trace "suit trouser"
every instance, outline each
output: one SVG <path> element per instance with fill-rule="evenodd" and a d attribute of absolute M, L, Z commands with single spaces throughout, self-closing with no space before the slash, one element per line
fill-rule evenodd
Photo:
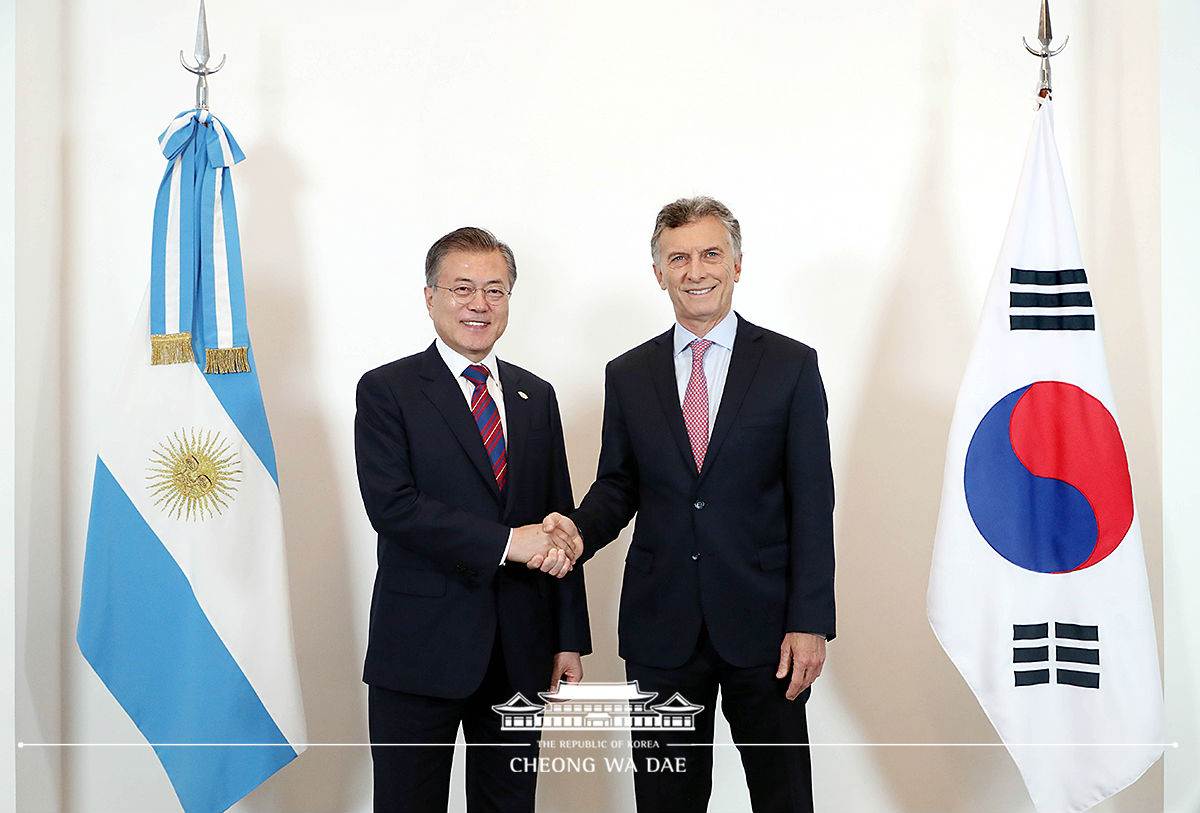
<path fill-rule="evenodd" d="M 659 693 L 652 705 L 667 701 L 676 691 L 691 703 L 705 707 L 695 718 L 695 731 L 634 730 L 635 796 L 639 813 L 701 813 L 707 809 L 712 787 L 712 748 L 717 690 L 721 691 L 722 711 L 728 722 L 744 768 L 754 813 L 807 813 L 813 810 L 811 770 L 805 708 L 811 689 L 806 689 L 794 702 L 785 699 L 788 679 L 775 679 L 776 666 L 736 667 L 724 662 L 713 646 L 704 628 L 692 656 L 680 668 L 664 669 L 626 662 L 627 679 L 637 681 L 640 689 Z M 636 742 L 650 742 L 652 747 L 636 746 Z"/>
<path fill-rule="evenodd" d="M 369 725 L 373 765 L 375 813 L 446 813 L 454 745 L 460 723 L 466 743 L 466 806 L 469 813 L 533 813 L 537 772 L 511 769 L 512 761 L 538 757 L 538 732 L 501 731 L 501 717 L 491 706 L 507 702 L 515 692 L 507 675 L 498 633 L 487 672 L 481 686 L 466 699 L 445 699 L 394 691 L 372 685 L 369 689 Z"/>

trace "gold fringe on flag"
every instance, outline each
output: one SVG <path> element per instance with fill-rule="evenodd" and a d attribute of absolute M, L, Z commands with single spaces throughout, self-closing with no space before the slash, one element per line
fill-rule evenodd
<path fill-rule="evenodd" d="M 182 332 L 180 333 L 151 335 L 151 365 L 162 365 L 194 362 L 190 332 Z"/>
<path fill-rule="evenodd" d="M 248 372 L 250 368 L 248 360 L 248 347 L 235 347 L 233 348 L 212 348 L 206 349 L 206 362 L 205 373 L 231 373 Z"/>

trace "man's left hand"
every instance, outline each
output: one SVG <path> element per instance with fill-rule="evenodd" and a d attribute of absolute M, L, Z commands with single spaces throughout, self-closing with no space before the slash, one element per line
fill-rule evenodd
<path fill-rule="evenodd" d="M 808 633 L 790 632 L 785 634 L 781 647 L 781 654 L 776 678 L 786 678 L 790 669 L 791 679 L 785 695 L 788 700 L 793 700 L 812 684 L 821 673 L 826 657 L 826 640 L 820 636 Z"/>
<path fill-rule="evenodd" d="M 553 671 L 550 687 L 551 692 L 556 690 L 560 682 L 577 683 L 582 679 L 583 671 L 581 657 L 578 652 L 565 651 L 554 654 Z"/>

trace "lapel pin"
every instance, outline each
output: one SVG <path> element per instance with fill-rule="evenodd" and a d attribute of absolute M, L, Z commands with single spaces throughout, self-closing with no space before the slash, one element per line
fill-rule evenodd
<path fill-rule="evenodd" d="M 526 393 L 522 391 L 518 391 L 518 395 L 523 399 L 528 400 L 528 396 L 529 397 Z"/>

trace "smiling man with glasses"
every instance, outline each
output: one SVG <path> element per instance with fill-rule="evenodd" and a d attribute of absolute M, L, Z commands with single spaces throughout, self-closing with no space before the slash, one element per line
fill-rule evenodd
<path fill-rule="evenodd" d="M 378 535 L 378 570 L 373 594 L 364 681 L 369 684 L 369 723 L 374 771 L 375 811 L 447 810 L 453 746 L 460 724 L 467 744 L 467 808 L 473 811 L 534 811 L 536 772 L 512 772 L 513 757 L 537 757 L 537 734 L 501 730 L 501 717 L 491 709 L 520 692 L 530 699 L 566 680 L 582 679 L 581 655 L 591 651 L 582 568 L 573 565 L 582 548 L 555 542 L 540 529 L 542 516 L 573 507 L 562 426 L 554 391 L 546 381 L 495 357 L 494 346 L 505 330 L 517 266 L 511 249 L 486 230 L 467 226 L 436 240 L 427 254 L 425 300 L 437 337 L 429 349 L 366 373 L 358 385 L 355 445 L 360 485 L 366 511 Z"/>

